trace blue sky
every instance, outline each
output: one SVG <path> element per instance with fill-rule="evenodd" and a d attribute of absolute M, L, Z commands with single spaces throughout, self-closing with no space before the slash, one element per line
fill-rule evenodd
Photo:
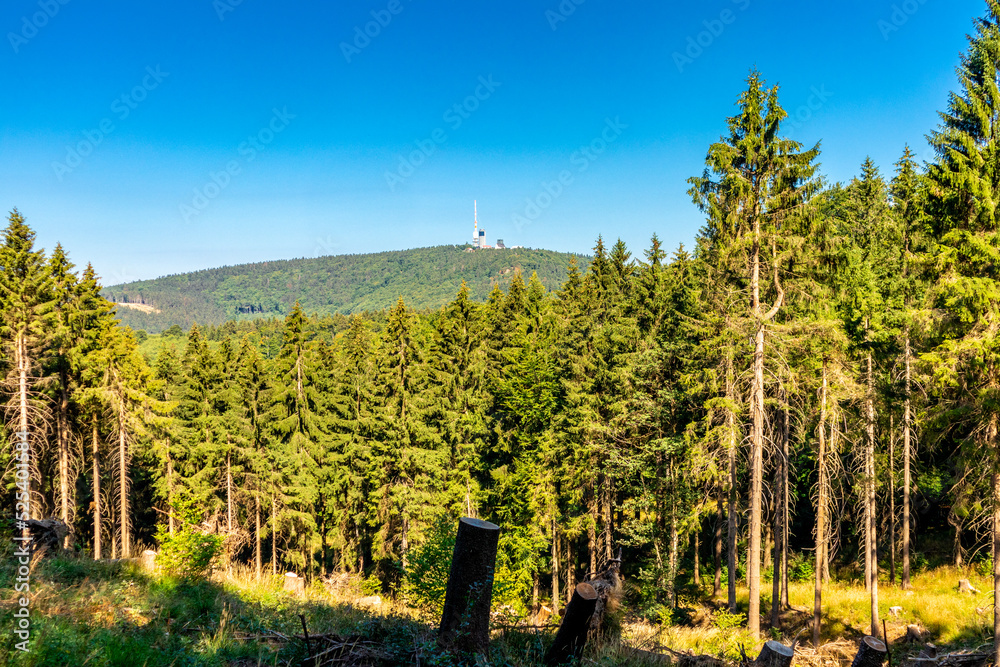
<path fill-rule="evenodd" d="M 248 261 L 376 251 L 463 242 L 471 237 L 473 199 L 489 241 L 587 253 L 600 233 L 610 241 L 620 236 L 638 256 L 654 232 L 670 247 L 691 243 L 703 219 L 687 197 L 687 178 L 701 173 L 707 147 L 721 135 L 751 66 L 781 88 L 781 101 L 794 120 L 786 134 L 808 145 L 822 139 L 822 171 L 830 181 L 849 180 L 869 154 L 887 175 L 906 144 L 928 159 L 925 140 L 956 81 L 954 71 L 973 20 L 986 8 L 981 0 L 874 0 L 819 3 L 784 0 L 711 0 L 695 3 L 595 0 L 484 1 L 380 0 L 324 2 L 245 0 L 180 0 L 174 3 L 65 0 L 7 0 L 0 11 L 0 84 L 9 93 L 0 116 L 0 207 L 21 209 L 46 249 L 61 241 L 79 266 L 91 261 L 107 284 Z"/>

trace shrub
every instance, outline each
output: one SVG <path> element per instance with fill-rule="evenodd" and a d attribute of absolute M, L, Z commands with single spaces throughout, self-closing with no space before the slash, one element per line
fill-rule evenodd
<path fill-rule="evenodd" d="M 403 578 L 403 591 L 405 596 L 416 605 L 439 613 L 443 607 L 455 542 L 455 520 L 443 515 L 433 522 L 423 542 L 409 551 L 408 566 Z M 499 541 L 492 593 L 492 608 L 497 609 L 504 606 L 509 606 L 519 613 L 526 613 L 525 601 L 533 583 L 532 576 L 525 553 L 530 554 L 533 547 L 518 531 L 502 531 Z"/>
<path fill-rule="evenodd" d="M 799 552 L 794 552 L 789 554 L 788 571 L 788 576 L 790 581 L 797 582 L 803 582 L 812 581 L 815 577 L 814 561 L 806 554 Z"/>
<path fill-rule="evenodd" d="M 732 613 L 725 609 L 721 609 L 714 614 L 714 620 L 717 627 L 721 629 L 727 629 L 743 627 L 747 621 L 747 615 L 740 613 Z"/>
<path fill-rule="evenodd" d="M 175 531 L 174 535 L 170 535 L 166 526 L 158 525 L 156 537 L 160 545 L 160 552 L 157 556 L 157 562 L 165 574 L 183 579 L 190 579 L 205 576 L 211 569 L 222 548 L 223 540 L 221 536 L 204 534 L 198 530 L 200 515 L 193 500 L 187 499 L 178 499 L 173 508 L 175 516 L 180 521 L 180 525 Z"/>

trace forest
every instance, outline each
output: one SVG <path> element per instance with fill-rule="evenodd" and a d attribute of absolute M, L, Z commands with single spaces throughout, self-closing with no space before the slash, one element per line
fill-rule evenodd
<path fill-rule="evenodd" d="M 134 329 L 157 333 L 175 325 L 188 329 L 192 324 L 220 326 L 228 321 L 287 316 L 297 301 L 308 314 L 348 314 L 389 309 L 401 295 L 413 310 L 437 309 L 451 301 L 464 279 L 474 300 L 484 301 L 496 283 L 506 287 L 517 269 L 526 275 L 536 272 L 546 288 L 559 287 L 571 254 L 537 249 L 518 248 L 472 251 L 471 246 L 441 246 L 368 254 L 328 256 L 264 262 L 211 269 L 105 287 L 101 294 L 112 302 L 149 306 L 144 310 L 120 306 L 117 319 Z"/>
<path fill-rule="evenodd" d="M 780 622 L 792 578 L 814 581 L 812 640 L 820 641 L 826 585 L 863 579 L 871 611 L 869 635 L 881 636 L 879 586 L 907 589 L 915 572 L 935 563 L 978 568 L 1000 585 L 1000 305 L 1000 135 L 1000 2 L 990 0 L 958 68 L 960 83 L 928 136 L 937 158 L 919 165 L 908 146 L 885 173 L 868 158 L 850 182 L 829 184 L 818 171 L 821 145 L 805 146 L 784 135 L 779 90 L 753 70 L 719 141 L 708 147 L 704 172 L 689 179 L 690 195 L 706 219 L 692 247 L 667 251 L 655 236 L 640 254 L 598 238 L 586 265 L 569 258 L 560 286 L 550 290 L 536 273 L 520 274 L 478 301 L 464 282 L 444 308 L 418 312 L 402 298 L 385 310 L 346 315 L 314 314 L 297 302 L 283 319 L 256 319 L 140 337 L 117 321 L 91 266 L 78 273 L 60 245 L 46 255 L 20 211 L 10 213 L 0 248 L 0 287 L 8 446 L 0 459 L 9 506 L 15 506 L 17 441 L 28 434 L 32 517 L 57 517 L 73 527 L 65 545 L 93 559 L 120 558 L 193 532 L 213 538 L 215 563 L 245 565 L 258 577 L 294 570 L 311 581 L 331 572 L 358 573 L 386 596 L 406 595 L 429 566 L 444 531 L 460 516 L 482 517 L 501 526 L 496 600 L 524 615 L 546 604 L 558 610 L 576 584 L 621 554 L 623 574 L 636 583 L 638 612 L 669 620 L 685 583 L 703 578 L 754 638 Z"/>

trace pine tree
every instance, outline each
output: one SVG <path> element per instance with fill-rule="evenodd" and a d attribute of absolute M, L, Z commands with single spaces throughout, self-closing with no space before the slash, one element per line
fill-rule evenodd
<path fill-rule="evenodd" d="M 970 442 L 984 449 L 989 464 L 993 519 L 994 593 L 1000 599 L 1000 413 L 998 407 L 1000 359 L 996 324 L 1000 315 L 1000 237 L 997 205 L 1000 200 L 1000 171 L 996 170 L 1000 148 L 996 130 L 1000 125 L 1000 94 L 996 82 L 1000 73 L 1000 1 L 987 0 L 987 14 L 977 21 L 958 70 L 960 91 L 951 93 L 938 130 L 929 136 L 938 158 L 929 168 L 930 206 L 939 247 L 933 256 L 938 279 L 930 294 L 931 301 L 944 315 L 940 330 L 941 342 L 925 357 L 933 369 L 937 388 L 954 415 L 965 414 L 962 424 Z M 1000 604 L 994 612 L 994 637 L 996 657 L 1000 662 Z"/>
<path fill-rule="evenodd" d="M 766 328 L 783 305 L 784 295 L 780 277 L 781 260 L 788 228 L 813 190 L 814 161 L 819 153 L 819 146 L 803 151 L 799 143 L 779 137 L 780 123 L 787 115 L 778 103 L 778 87 L 767 89 L 758 72 L 752 72 L 748 80 L 748 88 L 740 97 L 738 114 L 728 120 L 730 136 L 709 148 L 705 175 L 690 179 L 693 201 L 709 215 L 709 225 L 717 242 L 730 246 L 749 274 L 740 276 L 750 290 L 749 316 L 755 325 L 752 382 L 749 413 L 751 424 L 751 477 L 749 567 L 750 596 L 748 626 L 754 637 L 759 635 L 761 520 L 765 407 L 764 369 Z M 764 300 L 768 285 L 762 284 L 762 272 L 771 273 L 770 287 L 774 294 L 771 308 L 765 311 Z"/>
<path fill-rule="evenodd" d="M 19 442 L 27 445 L 30 470 L 30 517 L 44 515 L 45 508 L 39 459 L 46 454 L 46 425 L 50 414 L 47 405 L 39 397 L 36 388 L 40 380 L 40 363 L 49 340 L 52 323 L 51 273 L 46 266 L 43 251 L 34 249 L 35 233 L 29 228 L 21 214 L 15 208 L 8 217 L 8 226 L 3 232 L 3 243 L 0 247 L 0 339 L 10 366 L 4 385 L 9 396 L 8 407 L 10 418 L 8 426 L 12 447 Z"/>

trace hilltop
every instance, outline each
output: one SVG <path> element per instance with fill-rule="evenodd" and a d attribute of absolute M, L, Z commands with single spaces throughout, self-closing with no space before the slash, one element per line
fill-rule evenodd
<path fill-rule="evenodd" d="M 474 299 L 485 300 L 495 285 L 505 286 L 519 269 L 526 277 L 535 271 L 545 286 L 553 290 L 563 283 L 571 258 L 576 257 L 585 270 L 587 257 L 541 249 L 467 250 L 467 246 L 448 245 L 399 251 L 271 261 L 210 269 L 107 287 L 101 292 L 109 300 L 119 304 L 118 317 L 125 325 L 155 333 L 176 324 L 186 329 L 192 324 L 220 324 L 228 320 L 284 316 L 298 300 L 306 312 L 322 314 L 351 313 L 389 308 L 400 296 L 415 309 L 437 309 L 453 299 L 464 279 Z"/>

